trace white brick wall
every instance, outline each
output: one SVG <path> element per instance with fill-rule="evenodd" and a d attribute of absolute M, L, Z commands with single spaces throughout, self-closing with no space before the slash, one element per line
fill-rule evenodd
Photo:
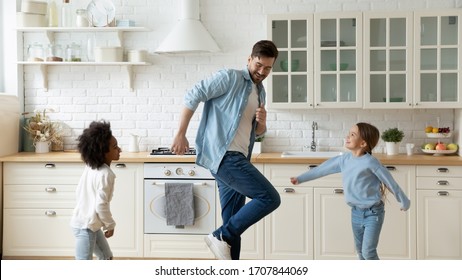
<path fill-rule="evenodd" d="M 149 0 L 113 0 L 116 7 L 117 18 L 129 18 L 135 20 L 138 25 L 150 28 L 149 32 L 124 32 L 124 44 L 126 48 L 148 49 L 151 66 L 134 66 L 134 93 L 128 89 L 128 77 L 123 67 L 82 66 L 76 67 L 61 66 L 48 68 L 49 92 L 43 92 L 39 66 L 24 66 L 24 85 L 25 111 L 31 111 L 36 108 L 53 107 L 56 111 L 51 118 L 62 120 L 66 125 L 65 149 L 75 149 L 76 138 L 91 121 L 105 119 L 111 122 L 114 133 L 123 149 L 127 149 L 130 133 L 142 136 L 141 149 L 146 151 L 159 146 L 169 146 L 176 130 L 184 92 L 197 82 L 221 68 L 244 68 L 252 46 L 258 40 L 266 38 L 266 15 L 276 13 L 305 13 L 332 11 L 403 10 L 462 7 L 462 0 L 324 0 L 200 0 L 202 21 L 213 35 L 223 52 L 213 54 L 164 56 L 152 54 L 176 21 L 181 1 Z M 438 116 L 444 126 L 454 127 L 456 115 L 454 110 L 371 110 L 341 109 L 317 110 L 268 111 L 268 133 L 263 146 L 263 151 L 300 150 L 311 142 L 311 121 L 318 121 L 319 129 L 316 133 L 321 148 L 342 149 L 343 139 L 351 125 L 357 122 L 366 121 L 373 123 L 381 130 L 394 126 L 404 130 L 406 135 L 404 142 L 412 141 L 419 145 L 425 141 L 423 130 L 426 124 L 435 124 Z M 74 41 L 85 47 L 88 33 L 56 33 L 56 42 L 64 45 Z M 114 44 L 117 35 L 110 33 L 98 33 L 97 44 Z M 193 144 L 200 113 L 200 108 L 193 119 L 188 132 L 190 144 Z M 39 33 L 26 33 L 24 37 L 25 45 L 38 41 L 45 43 L 45 37 Z M 73 1 L 78 8 L 85 7 L 89 0 Z M 377 150 L 382 152 L 383 142 Z"/>

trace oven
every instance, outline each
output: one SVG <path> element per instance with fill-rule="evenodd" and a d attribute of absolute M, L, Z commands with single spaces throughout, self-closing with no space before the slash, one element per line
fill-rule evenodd
<path fill-rule="evenodd" d="M 144 163 L 144 234 L 200 234 L 206 235 L 212 232 L 216 229 L 216 185 L 215 180 L 210 171 L 193 163 Z M 193 194 L 194 224 L 182 226 L 167 225 L 165 205 L 166 205 L 165 186 L 166 183 L 189 183 L 193 184 Z M 169 156 L 164 153 L 163 156 Z"/>

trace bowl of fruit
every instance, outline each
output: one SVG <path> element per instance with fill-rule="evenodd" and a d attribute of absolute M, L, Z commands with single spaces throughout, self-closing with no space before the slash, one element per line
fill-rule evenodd
<path fill-rule="evenodd" d="M 427 126 L 425 129 L 426 134 L 427 138 L 448 138 L 452 136 L 452 133 L 449 127 L 437 127 Z"/>
<path fill-rule="evenodd" d="M 441 142 L 438 142 L 434 143 L 427 143 L 423 144 L 421 148 L 423 152 L 428 154 L 432 154 L 435 156 L 445 155 L 454 154 L 458 151 L 458 145 L 455 143 L 449 143 L 449 144 Z"/>

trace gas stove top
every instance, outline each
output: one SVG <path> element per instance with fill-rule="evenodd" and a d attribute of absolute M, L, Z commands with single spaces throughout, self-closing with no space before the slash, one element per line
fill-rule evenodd
<path fill-rule="evenodd" d="M 156 149 L 153 149 L 151 153 L 150 152 L 150 156 L 165 156 L 176 155 L 176 154 L 166 147 L 160 147 Z M 195 148 L 188 148 L 190 149 L 183 154 L 192 156 L 196 155 L 196 151 Z"/>

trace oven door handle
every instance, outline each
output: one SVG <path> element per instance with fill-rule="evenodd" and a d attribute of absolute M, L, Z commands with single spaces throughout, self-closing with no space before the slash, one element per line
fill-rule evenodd
<path fill-rule="evenodd" d="M 207 183 L 205 182 L 196 182 L 198 183 L 193 183 L 194 186 L 207 186 Z M 153 182 L 152 185 L 161 186 L 165 186 L 166 183 L 164 182 Z"/>

